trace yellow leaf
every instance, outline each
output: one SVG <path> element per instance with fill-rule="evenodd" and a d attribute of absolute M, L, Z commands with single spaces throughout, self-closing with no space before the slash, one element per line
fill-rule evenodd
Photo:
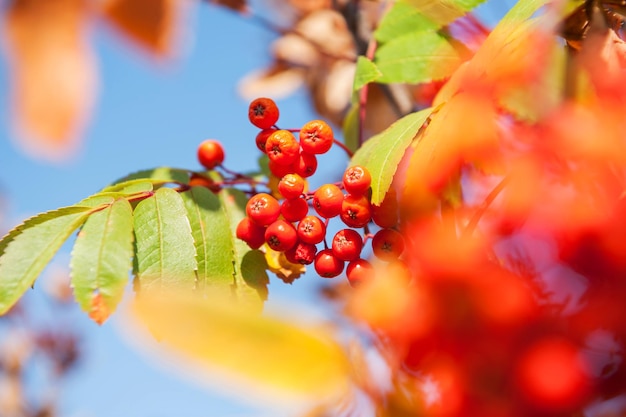
<path fill-rule="evenodd" d="M 221 385 L 227 384 L 229 377 L 235 393 L 247 397 L 252 394 L 259 395 L 264 399 L 310 401 L 336 400 L 347 392 L 349 377 L 349 366 L 343 350 L 333 339 L 329 329 L 308 327 L 246 309 L 243 305 L 228 303 L 220 299 L 202 299 L 198 297 L 173 294 L 161 298 L 142 294 L 134 304 L 132 314 L 160 338 L 162 346 L 169 347 L 195 361 L 214 376 L 219 376 Z M 203 368 L 194 365 L 194 374 L 199 373 Z M 289 312 L 289 319 L 294 321 L 294 314 Z"/>
<path fill-rule="evenodd" d="M 269 246 L 265 245 L 265 256 L 269 270 L 286 283 L 291 283 L 302 275 L 306 270 L 305 266 L 301 264 L 296 264 L 289 262 L 283 252 L 279 252 L 272 250 Z"/>
<path fill-rule="evenodd" d="M 75 147 L 80 134 L 93 105 L 97 81 L 95 61 L 91 49 L 84 38 L 89 20 L 89 3 L 84 0 L 17 0 L 11 2 L 5 13 L 2 34 L 5 38 L 6 52 L 10 66 L 10 74 L 15 124 L 20 143 L 26 150 L 36 156 L 52 159 L 66 158 Z"/>

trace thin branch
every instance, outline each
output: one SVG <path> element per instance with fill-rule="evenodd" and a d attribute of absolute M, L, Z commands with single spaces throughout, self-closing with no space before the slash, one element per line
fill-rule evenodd
<path fill-rule="evenodd" d="M 511 180 L 511 176 L 506 176 L 494 187 L 474 214 L 467 225 L 463 233 L 464 236 L 470 236 L 474 231 L 484 214 L 489 207 L 497 197 L 501 193 Z"/>

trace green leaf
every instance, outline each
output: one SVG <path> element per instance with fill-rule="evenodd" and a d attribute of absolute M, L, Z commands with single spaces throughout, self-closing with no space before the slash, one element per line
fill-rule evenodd
<path fill-rule="evenodd" d="M 352 164 L 359 164 L 367 167 L 372 177 L 372 204 L 379 205 L 382 201 L 391 184 L 395 172 L 407 148 L 433 110 L 429 108 L 406 116 L 397 121 L 384 131 L 372 137 L 357 151 L 352 159 Z"/>
<path fill-rule="evenodd" d="M 354 103 L 350 108 L 347 114 L 344 119 L 342 128 L 343 132 L 344 143 L 348 149 L 354 152 L 358 149 L 360 145 L 359 140 L 359 103 Z"/>
<path fill-rule="evenodd" d="M 357 91 L 367 84 L 375 81 L 382 76 L 381 72 L 372 61 L 367 58 L 363 56 L 358 56 L 357 64 L 353 87 L 353 91 Z"/>
<path fill-rule="evenodd" d="M 233 262 L 234 252 L 232 236 L 229 224 L 229 220 L 219 198 L 209 190 L 203 187 L 193 187 L 189 190 L 181 194 L 186 208 L 194 240 L 198 267 L 197 272 L 197 288 L 204 293 L 213 293 L 221 290 L 229 294 L 234 281 L 234 269 Z"/>
<path fill-rule="evenodd" d="M 463 61 L 459 53 L 444 36 L 436 32 L 413 32 L 385 43 L 376 51 L 375 62 L 382 75 L 377 81 L 387 83 L 417 83 L 445 78 L 453 73 Z"/>
<path fill-rule="evenodd" d="M 126 199 L 118 199 L 106 208 L 96 212 L 89 217 L 78 234 L 72 252 L 72 258 L 70 263 L 72 284 L 76 301 L 89 316 L 101 325 L 115 309 L 122 298 L 125 286 L 128 282 L 133 250 L 133 220 L 132 207 Z"/>
<path fill-rule="evenodd" d="M 426 17 L 432 21 L 442 26 L 446 25 L 463 16 L 470 10 L 484 1 L 485 0 L 407 0 L 407 3 L 413 6 Z"/>
<path fill-rule="evenodd" d="M 156 180 L 140 178 L 141 179 L 135 179 L 119 182 L 109 186 L 103 189 L 100 193 L 118 193 L 126 196 L 143 192 L 148 192 L 153 191 L 155 185 L 160 185 L 168 183 L 164 180 Z"/>
<path fill-rule="evenodd" d="M 87 218 L 93 211 L 91 207 L 71 206 L 37 215 L 29 219 L 9 232 L 0 242 L 0 314 L 6 313 L 18 300 L 26 290 L 31 286 L 65 241 Z"/>
<path fill-rule="evenodd" d="M 184 169 L 165 167 L 152 168 L 154 169 L 143 170 L 133 173 L 114 182 L 113 186 L 126 181 L 141 179 L 150 179 L 155 184 L 173 183 L 186 184 L 189 182 L 189 171 Z"/>
<path fill-rule="evenodd" d="M 260 305 L 259 300 L 265 300 L 267 297 L 267 286 L 269 279 L 266 272 L 267 264 L 264 256 L 262 252 L 258 250 L 251 250 L 246 243 L 236 237 L 236 229 L 237 225 L 245 215 L 245 208 L 248 198 L 244 192 L 231 188 L 223 190 L 218 194 L 228 219 L 231 231 L 231 239 L 233 246 L 235 273 L 235 281 L 234 292 L 240 301 L 244 301 L 254 305 Z"/>
<path fill-rule="evenodd" d="M 442 25 L 435 22 L 424 15 L 414 6 L 403 1 L 396 1 L 392 7 L 384 16 L 374 34 L 375 38 L 378 42 L 384 43 L 413 32 L 434 31 L 438 30 Z"/>
<path fill-rule="evenodd" d="M 155 192 L 154 196 L 146 199 L 137 204 L 134 214 L 136 276 L 141 290 L 160 291 L 166 291 L 170 287 L 177 286 L 190 289 L 194 288 L 195 284 L 197 266 L 195 248 L 190 225 L 182 198 L 177 192 L 169 188 L 161 188 Z"/>

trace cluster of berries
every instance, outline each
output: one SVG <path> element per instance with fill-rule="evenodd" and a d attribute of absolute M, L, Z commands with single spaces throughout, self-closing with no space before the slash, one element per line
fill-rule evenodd
<path fill-rule="evenodd" d="M 306 190 L 306 178 L 314 174 L 317 168 L 317 155 L 327 153 L 335 142 L 332 129 L 326 122 L 319 120 L 308 121 L 301 129 L 279 129 L 276 125 L 279 115 L 278 107 L 272 99 L 260 98 L 251 102 L 249 109 L 249 120 L 261 129 L 256 138 L 256 146 L 268 156 L 270 173 L 278 179 L 277 189 L 280 199 L 268 193 L 257 193 L 250 198 L 246 207 L 246 216 L 238 225 L 236 235 L 254 249 L 266 244 L 274 251 L 283 252 L 288 262 L 308 265 L 312 264 L 319 275 L 326 278 L 336 277 L 346 269 L 346 274 L 351 284 L 362 281 L 372 268 L 371 264 L 360 256 L 365 244 L 371 237 L 372 251 L 377 258 L 387 261 L 397 260 L 404 249 L 403 236 L 394 229 L 397 222 L 397 206 L 395 198 L 387 198 L 380 207 L 370 204 L 371 175 L 365 167 L 357 165 L 345 169 L 341 184 L 324 184 L 312 193 Z M 326 232 L 330 218 L 339 217 L 346 227 L 336 232 L 330 244 L 326 241 Z M 372 221 L 381 228 L 374 234 L 369 233 L 368 225 Z M 309 214 L 311 206 L 317 215 Z M 318 250 L 317 245 L 323 243 L 323 249 Z M 299 132 L 299 139 L 295 138 L 294 132 Z M 354 229 L 364 229 L 362 233 Z"/>

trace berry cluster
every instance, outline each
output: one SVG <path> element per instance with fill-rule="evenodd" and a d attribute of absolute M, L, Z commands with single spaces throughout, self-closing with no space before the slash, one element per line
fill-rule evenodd
<path fill-rule="evenodd" d="M 238 224 L 236 235 L 255 250 L 265 244 L 274 251 L 283 252 L 288 262 L 305 265 L 312 264 L 319 275 L 326 278 L 336 277 L 345 270 L 350 283 L 354 285 L 364 279 L 372 268 L 371 264 L 360 256 L 365 245 L 370 238 L 373 254 L 383 261 L 396 261 L 403 251 L 404 243 L 402 235 L 394 229 L 398 220 L 395 196 L 388 198 L 378 207 L 370 203 L 371 175 L 365 167 L 357 165 L 346 168 L 341 182 L 336 184 L 325 184 L 313 191 L 307 191 L 307 179 L 317 171 L 317 156 L 328 152 L 336 142 L 331 127 L 322 120 L 309 121 L 299 129 L 281 129 L 276 126 L 280 113 L 275 102 L 268 98 L 259 98 L 251 102 L 249 109 L 249 118 L 252 124 L 261 129 L 256 138 L 256 146 L 269 158 L 269 171 L 277 180 L 277 196 L 267 193 L 256 193 L 249 200 L 246 207 L 246 217 Z M 330 218 L 339 218 L 346 227 L 338 231 L 329 242 L 325 239 Z M 381 228 L 374 235 L 368 231 L 370 222 Z M 318 250 L 320 243 L 324 248 Z"/>

